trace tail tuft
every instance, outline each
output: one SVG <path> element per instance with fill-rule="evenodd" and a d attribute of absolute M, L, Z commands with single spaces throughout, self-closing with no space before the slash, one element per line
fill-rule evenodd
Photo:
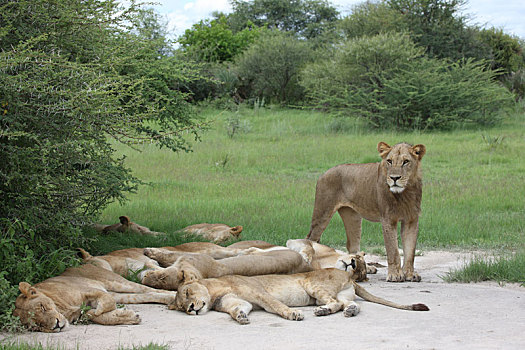
<path fill-rule="evenodd" d="M 413 304 L 412 306 L 412 310 L 417 311 L 429 311 L 430 309 L 424 304 L 419 303 L 417 304 Z"/>

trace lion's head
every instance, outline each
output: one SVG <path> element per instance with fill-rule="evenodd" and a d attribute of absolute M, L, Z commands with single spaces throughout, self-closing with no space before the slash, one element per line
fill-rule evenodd
<path fill-rule="evenodd" d="M 397 194 L 402 193 L 410 183 L 420 176 L 419 167 L 420 162 L 426 151 L 425 145 L 420 144 L 413 146 L 406 143 L 399 143 L 392 147 L 382 141 L 378 145 L 378 150 L 382 159 L 381 165 L 381 169 L 391 192 Z"/>
<path fill-rule="evenodd" d="M 179 287 L 174 303 L 168 306 L 171 310 L 175 309 L 176 310 L 185 312 L 190 315 L 204 314 L 208 311 L 211 305 L 211 298 L 208 289 L 198 281 L 192 281 L 184 284 Z"/>
<path fill-rule="evenodd" d="M 142 280 L 142 284 L 159 289 L 172 290 L 176 290 L 181 284 L 203 278 L 201 273 L 189 262 L 179 258 L 173 266 L 163 269 L 159 269 L 150 271 L 146 271 Z"/>
<path fill-rule="evenodd" d="M 69 324 L 65 316 L 60 313 L 52 299 L 51 299 L 28 283 L 20 281 L 19 288 L 22 294 L 17 297 L 13 314 L 20 318 L 22 324 L 30 330 L 45 332 L 59 332 Z"/>
<path fill-rule="evenodd" d="M 335 268 L 346 271 L 353 274 L 355 281 L 367 281 L 367 268 L 366 263 L 364 258 L 365 254 L 364 252 L 360 252 L 356 254 L 347 254 L 340 257 L 335 264 Z"/>

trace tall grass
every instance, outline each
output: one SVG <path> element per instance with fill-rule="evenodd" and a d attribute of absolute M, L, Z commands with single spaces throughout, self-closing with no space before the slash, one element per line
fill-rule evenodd
<path fill-rule="evenodd" d="M 460 269 L 452 270 L 444 277 L 445 281 L 452 282 L 478 282 L 490 280 L 494 280 L 500 282 L 510 282 L 519 283 L 525 287 L 525 250 L 521 250 L 509 258 L 504 256 L 496 257 L 489 257 L 477 256 Z"/>
<path fill-rule="evenodd" d="M 203 141 L 195 143 L 192 153 L 173 153 L 148 144 L 136 144 L 136 150 L 114 144 L 136 176 L 148 182 L 124 204 L 113 203 L 104 212 L 100 221 L 114 224 L 120 215 L 128 215 L 135 221 L 154 230 L 172 233 L 190 224 L 218 222 L 244 226 L 243 239 L 260 239 L 283 245 L 288 238 L 304 238 L 309 230 L 317 178 L 330 167 L 343 163 L 379 162 L 376 146 L 380 140 L 392 144 L 403 141 L 426 144 L 427 153 L 423 159 L 424 182 L 419 247 L 451 247 L 512 248 L 525 243 L 525 180 L 525 158 L 522 151 L 525 147 L 525 119 L 522 113 L 509 118 L 502 126 L 488 130 L 469 129 L 450 132 L 409 132 L 401 133 L 370 131 L 358 120 L 338 121 L 334 130 L 334 120 L 320 112 L 274 109 L 242 109 L 237 112 L 202 111 L 203 119 L 213 120 L 211 129 L 202 136 Z M 336 214 L 321 239 L 324 243 L 344 247 L 346 240 L 341 219 Z M 362 247 L 384 245 L 380 225 L 364 221 Z M 249 131 L 229 137 L 226 123 L 233 118 L 250 124 Z M 121 247 L 141 242 L 131 242 L 124 236 L 118 239 Z M 503 142 L 487 144 L 488 136 L 501 138 Z"/>

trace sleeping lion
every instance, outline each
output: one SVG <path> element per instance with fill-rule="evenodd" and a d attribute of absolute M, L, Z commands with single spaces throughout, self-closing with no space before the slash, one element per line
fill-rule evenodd
<path fill-rule="evenodd" d="M 221 312 L 227 313 L 240 324 L 249 324 L 248 314 L 254 307 L 263 309 L 268 312 L 277 314 L 286 319 L 299 321 L 304 319 L 304 315 L 301 310 L 289 308 L 300 306 L 319 305 L 314 311 L 315 316 L 323 316 L 335 313 L 342 310 L 345 317 L 356 316 L 359 312 L 359 305 L 354 302 L 356 295 L 368 301 L 404 310 L 425 311 L 430 310 L 425 304 L 402 305 L 382 299 L 371 294 L 353 280 L 351 274 L 337 269 L 323 269 L 314 271 L 289 275 L 267 275 L 247 277 L 234 275 L 189 282 L 180 286 L 174 303 L 169 305 L 169 309 L 173 309 L 196 315 L 203 314 L 212 309 Z"/>
<path fill-rule="evenodd" d="M 17 297 L 13 314 L 19 317 L 23 325 L 34 331 L 51 332 L 60 332 L 70 323 L 77 320 L 81 315 L 81 306 L 84 305 L 92 307 L 86 313 L 89 319 L 95 323 L 106 325 L 131 324 L 140 324 L 140 316 L 133 311 L 126 309 L 117 309 L 116 304 L 121 303 L 127 304 L 152 303 L 170 304 L 174 300 L 175 292 L 157 290 L 127 280 L 119 275 L 105 269 L 89 264 L 78 267 L 68 268 L 61 275 L 47 279 L 32 286 L 24 281 L 19 284 L 21 294 Z"/>

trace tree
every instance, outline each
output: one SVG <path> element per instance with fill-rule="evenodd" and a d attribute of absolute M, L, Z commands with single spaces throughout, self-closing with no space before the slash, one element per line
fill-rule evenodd
<path fill-rule="evenodd" d="M 337 27 L 343 32 L 344 36 L 348 39 L 358 38 L 364 36 L 372 36 L 383 33 L 392 32 L 404 32 L 408 30 L 408 24 L 405 22 L 403 14 L 395 10 L 383 1 L 378 2 L 366 1 L 354 6 L 350 15 L 342 19 Z"/>
<path fill-rule="evenodd" d="M 513 97 L 494 80 L 496 73 L 487 68 L 484 63 L 471 59 L 463 60 L 453 63 L 448 60 L 423 57 L 424 49 L 414 44 L 406 34 L 388 33 L 369 37 L 365 36 L 345 42 L 333 58 L 307 65 L 302 73 L 301 82 L 315 107 L 338 112 L 343 115 L 363 118 L 372 128 L 393 129 L 448 129 L 465 125 L 494 125 L 499 121 L 498 112 L 511 105 Z"/>
<path fill-rule="evenodd" d="M 235 0 L 230 1 L 233 8 L 233 12 L 228 18 L 230 25 L 236 32 L 246 27 L 246 23 L 252 23 L 259 27 L 266 26 L 270 29 L 277 29 L 283 31 L 295 33 L 301 37 L 309 39 L 316 37 L 325 32 L 333 29 L 338 18 L 339 12 L 327 0 L 255 0 L 251 1 Z"/>
<path fill-rule="evenodd" d="M 198 61 L 211 62 L 220 62 L 231 61 L 257 39 L 262 29 L 249 24 L 241 30 L 234 33 L 227 22 L 226 17 L 224 15 L 212 20 L 202 20 L 198 23 L 193 25 L 191 29 L 187 29 L 183 35 L 178 40 L 182 48 L 189 56 Z"/>
<path fill-rule="evenodd" d="M 0 232 L 0 254 L 5 273 L 0 275 L 1 294 L 12 295 L 12 290 L 22 277 L 32 282 L 60 272 L 72 259 L 67 249 L 82 244 L 83 240 L 79 227 L 94 220 L 100 211 L 111 201 L 124 199 L 126 193 L 135 190 L 140 182 L 125 166 L 123 159 L 115 157 L 111 139 L 130 144 L 146 140 L 175 151 L 189 148 L 182 131 L 198 132 L 199 128 L 185 94 L 179 91 L 180 85 L 195 78 L 195 71 L 187 63 L 178 61 L 170 52 L 162 33 L 148 30 L 155 27 L 154 18 L 141 11 L 133 0 L 127 9 L 114 0 L 23 0 L 2 3 L 1 7 L 0 100 L 2 107 L 0 115 Z M 0 314 L 10 315 L 11 303 L 2 303 Z M 47 259 L 56 259 L 52 265 Z"/>
<path fill-rule="evenodd" d="M 241 82 L 248 97 L 262 97 L 284 103 L 299 100 L 302 96 L 302 90 L 298 83 L 299 72 L 303 65 L 310 60 L 312 56 L 312 52 L 308 44 L 286 33 L 276 31 L 264 35 L 254 44 L 243 53 L 236 62 L 236 68 Z"/>
<path fill-rule="evenodd" d="M 489 59 L 489 52 L 486 46 L 477 39 L 477 30 L 467 26 L 465 17 L 460 15 L 460 10 L 467 0 L 385 0 L 387 5 L 403 17 L 412 39 L 417 44 L 425 48 L 426 54 L 430 57 L 443 58 L 449 58 L 454 61 L 466 57 L 471 57 L 479 59 Z"/>

